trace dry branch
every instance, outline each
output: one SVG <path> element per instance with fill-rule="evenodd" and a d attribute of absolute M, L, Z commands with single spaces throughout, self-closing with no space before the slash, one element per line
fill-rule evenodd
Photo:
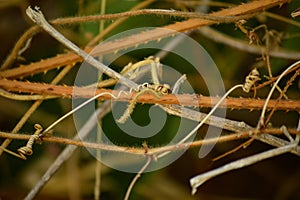
<path fill-rule="evenodd" d="M 106 93 L 117 94 L 121 91 L 117 91 L 106 89 L 100 89 L 94 90 L 89 88 L 68 86 L 63 86 L 40 83 L 35 83 L 18 81 L 14 81 L 2 79 L 0 82 L 0 88 L 10 91 L 17 92 L 25 92 L 43 95 L 48 96 L 52 95 L 65 98 L 90 98 L 96 95 L 102 93 Z M 150 94 L 144 94 L 139 97 L 137 102 L 141 103 L 156 104 L 178 104 L 188 106 L 212 107 L 219 101 L 219 97 L 210 97 L 199 95 L 195 96 L 190 94 L 174 95 L 171 94 L 162 96 L 162 98 L 158 99 L 154 96 Z M 227 108 L 236 109 L 261 109 L 265 103 L 265 99 L 257 99 L 235 98 L 229 98 L 219 107 L 223 107 L 226 105 Z M 271 100 L 268 105 L 267 109 L 271 109 L 276 108 L 277 110 L 296 111 L 300 111 L 300 100 L 282 100 L 278 102 L 275 100 Z M 99 98 L 101 100 L 129 101 L 130 101 L 134 95 L 134 93 L 131 95 L 122 94 L 118 99 L 113 99 L 111 95 L 104 95 Z M 74 95 L 74 90 L 77 92 Z"/>
<path fill-rule="evenodd" d="M 266 50 L 265 46 L 260 46 L 252 44 L 251 43 L 250 45 L 248 41 L 238 39 L 225 34 L 215 30 L 212 28 L 208 27 L 204 27 L 199 30 L 201 34 L 215 42 L 221 43 L 229 46 L 238 50 L 255 54 L 261 55 L 262 53 L 265 54 Z M 269 54 L 272 57 L 297 60 L 300 58 L 300 52 L 296 51 L 287 50 L 282 48 L 278 48 L 274 49 L 270 49 Z"/>
<path fill-rule="evenodd" d="M 150 41 L 157 40 L 176 34 L 176 32 L 183 32 L 214 24 L 221 22 L 216 21 L 212 21 L 200 19 L 190 19 L 185 21 L 184 21 L 162 27 L 171 30 L 167 32 L 164 30 L 159 28 L 144 32 L 138 34 L 123 38 L 117 41 L 108 42 L 100 46 L 102 47 L 93 53 L 93 55 L 102 55 L 131 47 L 133 47 Z M 66 53 L 58 56 L 27 65 L 20 68 L 16 68 L 0 72 L 0 77 L 7 78 L 19 78 L 34 74 L 43 72 L 63 66 L 70 64 L 74 64 L 83 60 L 79 56 L 74 53 Z M 212 13 L 211 16 L 218 16 L 222 17 L 235 16 L 245 15 L 249 17 L 249 14 L 259 13 L 269 8 L 277 5 L 281 5 L 289 1 L 287 0 L 267 0 L 263 1 L 256 1 L 246 4 L 242 4 L 238 6 L 230 8 L 225 9 L 217 12 Z M 88 54 L 93 48 L 86 48 L 85 50 Z"/>
<path fill-rule="evenodd" d="M 269 128 L 267 129 L 263 129 L 259 131 L 254 130 L 226 135 L 220 136 L 221 137 L 199 140 L 185 143 L 159 147 L 152 148 L 148 148 L 147 154 L 154 155 L 168 151 L 176 151 L 184 149 L 188 146 L 193 147 L 198 147 L 202 145 L 206 145 L 216 143 L 222 143 L 234 140 L 238 140 L 242 139 L 247 138 L 255 134 L 257 135 L 261 135 L 265 133 L 276 135 L 284 134 L 279 128 Z M 43 137 L 43 142 L 58 143 L 68 145 L 73 145 L 81 147 L 92 148 L 110 151 L 131 153 L 132 154 L 145 155 L 145 148 L 141 146 L 141 147 L 118 146 L 114 145 L 110 145 L 101 143 L 87 142 L 83 141 L 80 139 L 72 139 L 60 137 L 50 136 L 52 137 Z M 32 135 L 27 134 L 13 133 L 0 132 L 0 138 L 6 138 L 20 140 L 28 140 Z M 299 131 L 295 129 L 288 129 L 289 133 L 296 135 L 300 135 Z M 300 147 L 297 147 L 295 154 L 300 155 Z"/>

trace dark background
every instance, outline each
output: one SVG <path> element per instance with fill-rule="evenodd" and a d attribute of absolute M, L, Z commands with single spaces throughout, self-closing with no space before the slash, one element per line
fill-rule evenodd
<path fill-rule="evenodd" d="M 270 149 L 269 145 L 256 141 L 249 146 L 215 162 L 211 160 L 247 140 L 239 140 L 216 145 L 209 155 L 202 159 L 198 159 L 199 148 L 192 148 L 172 164 L 165 168 L 154 172 L 143 174 L 136 184 L 130 199 L 223 199 L 227 200 L 244 199 L 300 199 L 300 161 L 297 156 L 290 154 L 281 155 L 239 170 L 230 172 L 212 179 L 199 188 L 197 194 L 193 197 L 190 193 L 189 179 L 198 174 L 213 169 L 240 158 Z M 30 1 L 15 0 L 11 1 L 2 1 L 0 3 L 0 37 L 1 41 L 0 56 L 0 61 L 4 62 L 19 37 L 34 24 L 26 17 L 25 10 L 29 5 L 38 5 L 48 19 L 80 15 L 98 14 L 100 9 L 100 1 L 84 1 L 80 7 L 78 1 L 67 0 L 63 1 L 52 0 Z M 34 153 L 26 162 L 5 153 L 0 158 L 0 199 L 22 199 L 34 185 L 63 149 L 64 145 L 48 143 L 34 146 Z M 95 160 L 84 148 L 80 148 L 63 166 L 40 193 L 37 199 L 93 199 L 93 191 L 95 175 Z M 257 61 L 260 56 L 251 54 L 217 43 L 212 40 L 202 36 L 197 30 L 190 35 L 203 46 L 211 56 L 218 67 L 227 90 L 234 85 L 243 82 L 245 77 L 254 66 L 258 66 L 261 74 L 267 74 L 266 68 L 262 63 Z M 23 59 L 17 60 L 12 67 L 37 61 L 65 52 L 65 48 L 45 33 L 41 32 L 33 37 L 30 47 L 22 55 Z M 114 170 L 102 165 L 101 190 L 101 199 L 123 199 L 130 182 L 135 175 Z M 22 129 L 22 133 L 33 133 L 33 123 L 49 124 L 71 109 L 71 101 L 67 99 L 56 99 L 44 102 Z M 30 102 L 13 101 L 0 97 L 0 115 L 1 131 L 10 132 L 31 104 Z M 98 22 L 63 26 L 57 28 L 65 35 L 82 48 L 97 34 L 99 27 Z M 157 16 L 137 16 L 129 19 L 105 37 L 137 27 L 150 26 L 160 26 L 182 20 L 182 18 Z M 254 28 L 260 24 L 266 24 L 270 30 L 274 29 L 286 36 L 299 35 L 299 28 L 273 19 L 261 17 L 249 20 L 247 26 Z M 170 56 L 162 60 L 170 66 L 177 66 L 178 70 L 185 71 L 193 87 L 197 93 L 206 94 L 204 82 L 197 81 L 202 78 L 187 69 L 174 57 Z M 227 118 L 244 122 L 255 127 L 260 115 L 260 111 L 238 110 L 227 110 Z M 298 114 L 293 111 L 277 111 L 271 121 L 274 127 L 285 126 L 296 128 Z M 107 2 L 106 13 L 114 13 L 128 10 L 141 1 L 111 0 Z M 194 11 L 194 6 L 183 7 L 175 1 L 158 1 L 151 4 L 148 8 L 158 8 Z M 63 122 L 57 128 L 57 135 L 71 138 L 76 133 L 71 117 Z M 234 24 L 214 25 L 213 28 L 240 39 L 247 40 L 246 36 L 235 28 Z M 300 5 L 297 0 L 269 11 L 290 18 L 290 13 Z M 271 63 L 274 76 L 279 74 L 294 60 L 272 58 Z M 25 78 L 31 81 L 48 82 L 57 74 L 58 70 L 52 70 L 47 73 Z M 279 45 L 291 50 L 299 50 L 299 37 L 294 37 L 290 39 L 283 39 Z M 158 141 L 152 141 L 154 145 L 161 144 L 171 136 L 172 124 L 176 124 L 176 117 L 168 117 L 170 129 L 165 131 Z M 110 130 L 117 138 L 120 133 L 111 119 L 111 114 L 103 119 L 103 129 Z M 157 52 L 147 52 L 129 53 L 127 59 L 137 61 Z M 72 85 L 79 66 L 76 65 L 61 83 Z M 288 96 L 292 99 L 299 99 L 298 78 L 288 92 Z M 13 141 L 8 148 L 14 151 L 20 146 L 24 145 L 26 141 Z M 117 143 L 140 145 L 142 141 L 133 141 L 127 138 Z M 257 92 L 259 97 L 264 98 L 268 92 L 268 87 Z M 145 115 L 140 108 L 134 115 L 137 120 Z M 230 95 L 236 97 L 245 96 L 240 90 Z M 199 138 L 203 137 L 207 126 L 199 130 Z M 114 20 L 109 20 L 104 24 L 108 26 Z M 119 66 L 114 66 L 116 70 L 127 63 L 123 63 Z M 282 81 L 282 86 L 288 80 L 289 76 Z M 259 36 L 263 39 L 263 32 L 259 32 Z M 212 6 L 211 11 L 220 9 Z M 240 1 L 231 1 L 232 4 Z M 246 95 L 251 98 L 252 94 Z"/>

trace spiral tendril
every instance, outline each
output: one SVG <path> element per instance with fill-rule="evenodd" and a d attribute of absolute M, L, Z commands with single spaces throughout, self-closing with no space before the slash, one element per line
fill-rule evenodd
<path fill-rule="evenodd" d="M 259 75 L 260 75 L 257 69 L 255 68 L 249 73 L 250 74 L 246 77 L 245 82 L 242 88 L 244 89 L 242 90 L 248 93 L 253 86 L 254 86 L 256 82 L 260 80 Z"/>
<path fill-rule="evenodd" d="M 31 136 L 28 141 L 26 145 L 26 146 L 21 147 L 17 150 L 21 158 L 25 160 L 27 159 L 26 156 L 27 155 L 32 155 L 33 152 L 32 147 L 35 141 L 40 140 L 40 137 L 39 136 L 43 129 L 41 125 L 39 124 L 35 124 L 34 127 L 36 130 L 34 134 L 32 135 Z"/>

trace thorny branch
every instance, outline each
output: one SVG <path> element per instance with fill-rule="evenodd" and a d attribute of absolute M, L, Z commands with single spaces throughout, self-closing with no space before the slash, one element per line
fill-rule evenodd
<path fill-rule="evenodd" d="M 25 98 L 27 95 L 22 96 L 15 93 L 10 93 L 10 98 L 17 100 L 34 100 L 30 98 L 46 99 L 51 98 L 59 97 L 66 98 L 90 98 L 95 95 L 103 93 L 117 94 L 121 91 L 117 91 L 108 89 L 94 89 L 90 88 L 67 86 L 63 86 L 47 84 L 26 82 L 18 81 L 14 81 L 2 79 L 0 82 L 0 87 L 8 91 L 16 92 L 20 92 L 20 91 L 38 95 L 27 99 Z M 159 104 L 178 104 L 188 106 L 213 107 L 220 97 L 210 97 L 199 95 L 195 99 L 195 96 L 188 94 L 174 95 L 172 94 L 164 95 L 159 99 L 150 94 L 143 94 L 136 100 L 140 103 Z M 247 109 L 251 110 L 256 109 L 260 109 L 263 107 L 265 100 L 263 99 L 232 98 L 227 98 L 225 102 L 219 106 L 224 108 L 225 104 L 227 108 L 238 109 Z M 276 100 L 270 100 L 267 109 L 277 108 L 277 110 L 289 110 L 300 111 L 300 105 L 299 100 L 283 100 L 276 103 Z M 98 98 L 101 100 L 128 101 L 131 101 L 132 95 L 121 94 L 118 99 L 114 99 L 111 95 L 104 95 Z M 0 96 L 8 96 L 6 91 L 4 94 L 0 89 Z M 76 96 L 74 96 L 73 90 L 76 89 Z"/>
<path fill-rule="evenodd" d="M 235 140 L 239 140 L 250 137 L 254 135 L 258 137 L 262 136 L 266 134 L 279 135 L 283 134 L 282 130 L 278 128 L 267 128 L 258 131 L 254 129 L 247 131 L 229 134 L 215 138 L 213 138 L 202 140 L 196 140 L 196 141 L 159 147 L 151 148 L 150 147 L 146 150 L 148 155 L 155 155 L 169 151 L 178 151 L 184 149 L 188 147 L 197 147 L 214 143 L 222 143 Z M 60 137 L 50 136 L 52 137 L 43 137 L 43 142 L 58 143 L 66 145 L 72 145 L 80 147 L 92 148 L 97 149 L 109 151 L 131 153 L 129 154 L 144 155 L 145 153 L 145 148 L 143 147 L 115 146 L 117 145 L 102 144 L 90 142 L 85 142 L 78 138 L 74 138 L 72 139 Z M 32 135 L 18 133 L 14 133 L 0 132 L 0 138 L 6 138 L 20 140 L 29 140 Z M 296 135 L 300 135 L 300 131 L 295 129 L 288 129 L 288 133 Z M 298 147 L 292 152 L 296 155 L 300 156 L 300 147 Z M 82 135 L 79 136 L 83 137 Z"/>
<path fill-rule="evenodd" d="M 49 25 L 43 17 L 38 11 L 28 10 L 29 15 L 31 15 L 31 16 L 34 21 L 38 20 L 37 23 L 41 25 L 46 30 L 48 30 L 50 34 L 51 34 L 62 42 L 66 42 L 66 38 L 65 38 L 61 35 L 54 29 Z M 93 60 L 93 58 L 91 57 L 71 43 L 67 43 L 69 48 L 73 49 L 73 50 L 81 55 L 85 58 L 91 61 L 91 63 L 97 66 L 98 64 L 100 69 L 104 68 L 103 69 L 103 71 L 106 72 L 108 71 L 108 74 L 116 78 L 120 78 L 121 76 L 116 73 L 112 71 L 108 68 L 107 67 L 102 65 L 98 62 Z M 230 13 L 230 14 L 234 15 L 235 11 L 236 12 L 234 8 L 230 8 L 227 14 L 226 10 L 225 10 L 215 13 L 211 14 L 214 16 L 214 15 L 218 16 L 219 14 L 222 15 L 222 14 L 226 16 L 226 15 Z M 253 9 L 257 9 L 259 8 L 255 8 L 255 3 L 251 6 L 245 8 L 250 9 L 245 13 L 253 12 L 253 10 L 251 11 L 249 10 Z M 259 4 L 257 5 L 259 6 L 263 6 L 265 5 Z M 268 6 L 272 3 L 268 2 L 269 4 Z M 239 7 L 244 7 L 242 6 L 236 6 Z M 202 21 L 199 22 L 202 23 Z"/>
<path fill-rule="evenodd" d="M 177 32 L 184 32 L 217 23 L 221 23 L 219 22 L 200 19 L 191 19 L 181 22 L 180 22 L 162 27 L 165 30 L 161 30 L 161 28 L 156 29 L 147 31 L 139 34 L 127 37 L 122 38 L 121 40 L 109 42 L 102 44 L 100 48 L 93 52 L 92 56 L 99 55 L 103 55 L 107 53 L 117 52 L 119 50 L 124 49 L 148 42 L 154 40 L 160 40 L 163 38 L 174 35 Z M 18 78 L 43 72 L 63 66 L 67 64 L 73 64 L 77 62 L 81 62 L 82 60 L 79 56 L 74 53 L 67 53 L 61 55 L 34 63 L 18 68 L 7 70 L 0 72 L 0 77 L 7 78 Z M 270 7 L 288 2 L 287 0 L 278 0 L 274 1 L 253 2 L 250 4 L 242 4 L 238 6 L 226 9 L 210 14 L 210 16 L 224 17 L 229 16 L 239 16 L 246 15 L 254 13 L 259 13 L 264 10 Z M 88 54 L 95 47 L 85 48 L 85 50 Z M 21 43 L 20 45 L 18 41 L 18 47 L 22 48 L 21 47 Z M 13 52 L 18 52 L 18 50 L 14 50 Z M 29 38 L 33 35 L 29 34 L 27 35 L 32 35 Z M 12 56 L 13 58 L 16 56 Z"/>
<path fill-rule="evenodd" d="M 15 133 L 19 131 L 23 126 L 29 118 L 36 110 L 41 104 L 44 101 L 41 99 L 36 101 L 32 104 L 32 105 L 22 117 L 19 121 L 15 127 L 12 131 L 12 133 Z M 72 67 L 70 64 L 69 66 L 65 67 L 51 82 L 51 84 L 55 85 L 56 84 L 67 74 Z M 2 148 L 5 148 L 10 144 L 11 140 L 12 139 L 6 139 L 1 145 Z M 2 149 L 0 149 L 0 155 L 3 153 Z M 37 95 L 36 97 L 38 97 Z"/>
<path fill-rule="evenodd" d="M 40 26 L 51 35 L 60 42 L 73 51 L 77 53 L 76 54 L 80 55 L 83 59 L 94 67 L 96 67 L 99 71 L 108 75 L 108 76 L 118 80 L 130 88 L 136 88 L 137 84 L 126 78 L 121 75 L 98 61 L 93 57 L 82 50 L 66 38 L 49 24 L 44 17 L 41 11 L 39 11 L 39 8 L 34 8 L 37 10 L 31 9 L 29 6 L 26 11 L 27 14 L 31 19 L 33 21 Z"/>
<path fill-rule="evenodd" d="M 231 16 L 243 14 L 244 15 L 242 18 L 250 14 L 249 16 L 261 10 L 277 4 L 287 2 L 285 1 L 266 1 L 258 3 L 254 2 L 249 4 L 248 8 L 242 5 L 238 6 L 240 10 L 232 9 L 226 9 L 222 11 L 207 15 L 208 19 L 205 19 L 206 15 L 201 17 L 201 19 L 191 20 L 184 21 L 187 22 L 180 25 L 187 25 L 187 27 L 179 28 L 179 31 L 189 30 L 205 25 L 213 24 L 215 20 L 222 23 L 227 21 L 221 21 L 224 20 L 233 19 L 233 21 L 238 19 Z M 253 137 L 260 140 L 275 146 L 284 146 L 287 142 L 271 135 L 264 134 L 260 135 L 264 130 L 254 130 L 250 127 L 245 124 L 241 123 L 239 125 L 232 123 L 232 130 L 236 131 L 238 130 L 249 131 L 245 133 L 240 133 L 229 135 L 230 139 L 227 138 L 227 141 L 240 138 L 247 137 Z M 188 112 L 184 114 L 182 113 L 181 109 L 176 109 L 176 106 L 170 106 L 162 105 L 167 103 L 174 104 L 175 100 L 174 96 L 170 95 L 163 96 L 162 99 L 165 98 L 164 101 L 153 101 L 153 97 L 145 95 L 143 95 L 139 98 L 140 102 L 154 103 L 161 104 L 164 109 L 173 114 L 180 116 L 186 115 L 186 117 L 200 122 L 204 115 L 195 111 L 189 110 L 191 115 L 187 114 Z M 37 86 L 35 93 L 43 95 L 39 96 L 36 97 L 42 99 L 45 94 L 51 95 L 55 92 L 59 93 L 58 96 L 63 94 L 69 98 L 72 94 L 59 92 L 57 91 L 61 90 L 67 91 L 72 87 L 62 87 L 60 86 L 44 85 L 45 90 L 41 89 L 43 85 L 38 85 L 31 83 L 26 83 L 29 87 L 35 85 Z M 45 65 L 43 65 L 47 67 L 36 66 L 35 70 L 30 69 L 24 72 L 26 73 L 21 72 L 24 68 L 22 70 L 19 68 L 2 72 L 0 72 L 1 77 L 8 77 L 12 78 L 15 74 L 12 72 L 18 72 L 16 77 L 22 75 L 20 76 L 25 76 L 31 73 L 35 73 L 61 66 L 60 64 L 55 63 L 54 65 L 50 62 L 51 67 Z M 151 149 L 147 150 L 147 155 L 156 154 L 159 152 L 174 150 L 175 151 L 181 148 L 186 148 L 186 145 L 196 146 L 204 144 L 211 141 L 208 140 L 202 141 L 196 141 L 191 143 L 185 144 L 185 143 L 178 145 L 170 147 L 164 147 L 155 149 Z M 45 141 L 52 141 L 88 147 L 104 149 L 107 147 L 101 146 L 96 146 L 100 144 L 92 144 L 81 142 L 74 140 L 63 139 L 63 138 L 50 137 L 45 139 Z M 282 109 L 286 110 L 285 103 L 289 103 L 289 108 L 291 107 L 291 103 L 295 103 L 295 110 L 299 111 L 298 101 L 291 100 L 289 101 L 280 101 L 277 105 L 273 105 L 271 100 L 266 108 L 273 108 L 280 109 L 281 104 L 283 106 Z M 244 108 L 248 106 L 249 103 L 255 101 L 255 106 L 252 107 L 250 106 L 247 108 L 252 109 L 256 109 L 261 108 L 261 104 L 257 103 L 260 101 L 263 102 L 266 100 L 252 100 L 240 99 L 236 104 L 242 105 L 243 103 L 247 103 L 247 106 L 243 105 L 242 107 Z M 75 46 L 68 46 L 72 49 L 78 54 L 87 59 L 91 61 L 94 66 L 98 66 L 100 62 L 94 62 L 86 53 Z M 152 40 L 156 38 L 157 39 L 168 36 L 168 34 L 163 34 L 158 31 L 153 31 L 160 34 L 155 34 L 153 38 L 146 38 L 154 33 L 149 31 L 150 32 L 141 36 L 147 36 L 139 41 Z M 120 149 L 114 149 L 110 148 L 109 150 L 114 151 L 114 150 L 123 152 L 130 151 L 141 151 L 140 154 L 145 154 L 145 148 L 136 149 L 128 147 L 120 147 Z M 99 68 L 105 72 L 108 72 L 108 75 L 117 79 L 123 79 L 123 77 L 107 68 L 101 65 Z M 71 53 L 69 53 L 71 59 L 66 61 L 69 63 L 72 62 L 77 62 L 81 60 L 78 56 Z M 5 135 L 5 133 L 0 133 L 1 136 L 9 138 L 16 139 L 21 136 L 14 134 Z M 298 155 L 299 155 L 300 150 L 298 146 L 294 148 L 295 144 L 292 149 L 284 150 L 285 151 L 290 151 Z M 23 88 L 15 89 L 11 88 L 10 89 L 8 85 L 6 89 L 12 91 L 31 92 L 33 91 L 27 91 Z M 136 86 L 136 84 L 124 79 L 124 83 L 131 87 L 131 88 Z M 196 101 L 204 101 L 200 98 L 207 98 L 207 102 L 210 102 L 213 98 L 204 97 L 200 96 Z M 229 107 L 230 103 L 238 99 L 227 99 L 227 107 Z M 64 157 L 68 157 L 72 151 L 63 153 Z M 58 158 L 57 161 L 62 163 L 66 158 Z M 0 82 L 9 85 L 7 80 L 2 79 Z M 46 177 L 50 178 L 51 176 L 45 174 L 43 181 L 47 181 Z M 298 131 L 290 130 L 290 133 L 299 134 Z M 30 199 L 36 195 L 32 193 L 27 197 Z M 218 138 L 218 141 L 226 140 L 224 135 L 224 139 L 223 137 Z M 49 172 L 53 174 L 57 169 L 48 169 L 52 172 Z M 124 42 L 127 46 L 132 45 L 132 41 L 128 43 Z M 124 96 L 124 100 L 129 101 L 131 100 L 129 98 Z M 170 25 L 166 27 L 172 27 L 178 31 L 175 26 Z M 61 62 L 67 62 L 63 61 L 66 57 L 62 56 Z M 26 84 L 24 82 L 20 82 L 21 87 Z M 99 89 L 99 93 L 103 93 L 104 89 Z M 23 135 L 24 139 L 29 139 L 27 135 Z M 145 166 L 146 166 L 150 163 L 151 159 L 149 159 Z M 273 131 L 274 135 L 278 133 L 278 130 Z M 195 106 L 203 106 L 200 102 Z M 57 61 L 58 56 L 52 59 Z M 84 94 L 86 88 L 82 88 Z M 197 16 L 188 16 L 191 17 L 200 17 L 199 15 Z M 170 11 L 160 11 L 162 12 L 166 12 L 170 13 Z M 187 14 L 185 13 L 181 13 L 177 12 L 177 14 Z M 113 93 L 113 91 L 104 91 L 107 92 Z M 127 40 L 135 39 L 137 38 L 130 38 Z M 111 52 L 113 48 L 106 52 Z M 211 121 L 213 121 L 214 117 L 211 117 Z M 147 10 L 155 13 L 156 11 Z M 146 12 L 145 10 L 138 12 Z M 225 126 L 230 126 L 229 123 Z M 272 129 L 267 131 L 272 132 Z M 233 106 L 233 108 L 239 108 L 234 106 Z M 217 101 L 218 97 L 214 100 Z M 241 13 L 240 11 L 241 9 L 243 12 Z M 115 48 L 116 51 L 119 48 Z M 39 187 L 43 187 L 40 184 Z M 188 99 L 187 101 L 192 101 Z M 140 175 L 138 173 L 137 177 Z M 75 149 L 74 147 L 71 149 Z M 281 147 L 282 149 L 285 147 Z M 33 196 L 29 196 L 33 194 Z"/>

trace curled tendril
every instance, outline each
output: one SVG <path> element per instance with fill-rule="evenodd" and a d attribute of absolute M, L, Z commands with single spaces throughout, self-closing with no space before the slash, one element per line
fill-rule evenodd
<path fill-rule="evenodd" d="M 255 68 L 249 73 L 250 74 L 246 77 L 245 82 L 242 88 L 243 88 L 244 91 L 248 93 L 252 87 L 253 86 L 254 86 L 257 81 L 260 80 L 259 75 L 260 75 L 257 69 Z"/>
<path fill-rule="evenodd" d="M 34 127 L 36 130 L 34 134 L 30 137 L 26 145 L 26 146 L 21 147 L 17 150 L 21 158 L 25 160 L 27 159 L 26 156 L 27 154 L 27 156 L 32 155 L 33 152 L 32 147 L 35 141 L 40 140 L 40 137 L 39 136 L 43 129 L 41 125 L 39 124 L 35 124 Z"/>
<path fill-rule="evenodd" d="M 157 98 L 160 99 L 162 95 L 168 94 L 170 92 L 170 88 L 169 85 L 165 84 L 157 84 L 152 85 L 148 83 L 144 83 L 140 85 L 139 85 L 137 93 L 132 99 L 128 105 L 127 109 L 125 111 L 121 117 L 116 121 L 119 123 L 125 123 L 133 111 L 135 107 L 137 100 L 139 97 L 140 96 L 147 93 L 152 94 Z"/>

